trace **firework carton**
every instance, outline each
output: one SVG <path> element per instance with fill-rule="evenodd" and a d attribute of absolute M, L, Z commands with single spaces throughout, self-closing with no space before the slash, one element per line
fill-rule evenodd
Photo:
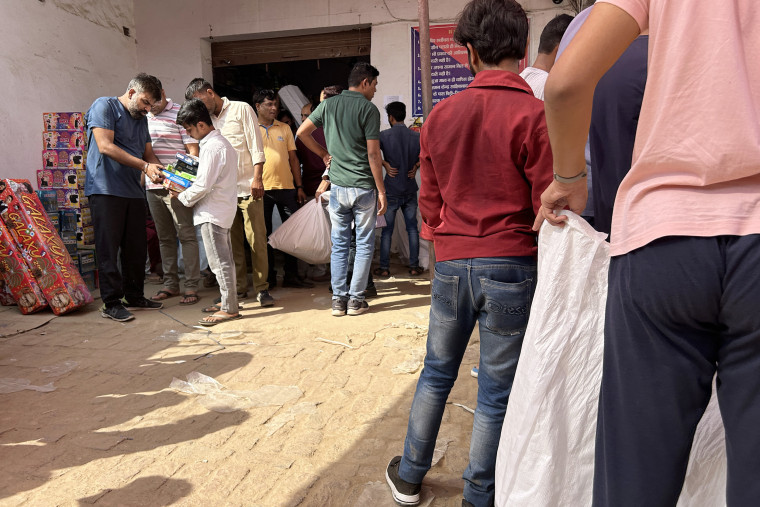
<path fill-rule="evenodd" d="M 92 222 L 91 212 L 89 207 L 83 207 L 76 209 L 77 215 L 77 227 L 80 228 L 93 225 Z"/>
<path fill-rule="evenodd" d="M 49 214 L 58 214 L 58 201 L 57 192 L 54 190 L 38 190 L 37 194 L 45 210 Z"/>
<path fill-rule="evenodd" d="M 89 199 L 84 195 L 84 190 L 70 189 L 55 189 L 57 196 L 58 209 L 78 209 L 90 206 L 89 205 Z"/>
<path fill-rule="evenodd" d="M 84 169 L 61 169 L 55 168 L 53 169 L 41 169 L 37 170 L 37 181 L 39 190 L 48 189 L 59 189 L 63 188 L 78 189 L 83 189 L 85 184 L 85 177 L 86 173 Z"/>
<path fill-rule="evenodd" d="M 86 156 L 84 151 L 80 150 L 53 150 L 43 150 L 42 153 L 43 168 L 48 169 L 60 168 L 65 169 L 85 169 Z"/>
<path fill-rule="evenodd" d="M 95 243 L 94 232 L 94 226 L 85 226 L 77 229 L 76 234 L 76 246 L 79 248 L 94 248 Z"/>
<path fill-rule="evenodd" d="M 85 132 L 84 114 L 81 112 L 51 112 L 43 114 L 44 131 L 68 131 L 72 130 Z"/>
<path fill-rule="evenodd" d="M 31 314 L 47 307 L 47 302 L 28 266 L 17 246 L 16 240 L 12 231 L 7 228 L 2 220 L 0 220 L 0 286 L 0 293 L 7 295 L 0 297 L 0 301 L 4 306 L 17 305 L 22 314 Z M 11 296 L 9 300 L 7 293 Z"/>
<path fill-rule="evenodd" d="M 47 131 L 43 132 L 43 148 L 47 150 L 50 149 L 61 149 L 84 150 L 86 146 L 86 142 L 85 133 L 81 131 L 66 130 L 62 131 Z"/>
<path fill-rule="evenodd" d="M 91 295 L 58 234 L 55 230 L 36 194 L 27 180 L 0 180 L 0 215 L 8 228 L 15 232 L 19 249 L 53 312 L 58 316 L 82 307 L 93 300 Z"/>

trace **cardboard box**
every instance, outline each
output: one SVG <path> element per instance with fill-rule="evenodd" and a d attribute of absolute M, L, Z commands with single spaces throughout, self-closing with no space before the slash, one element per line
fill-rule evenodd
<path fill-rule="evenodd" d="M 59 211 L 58 215 L 60 224 L 59 229 L 62 232 L 70 232 L 77 233 L 77 210 L 73 209 L 64 209 Z"/>
<path fill-rule="evenodd" d="M 94 247 L 95 243 L 94 234 L 94 226 L 87 226 L 76 230 L 76 245 L 81 248 L 90 247 Z"/>
<path fill-rule="evenodd" d="M 79 272 L 83 274 L 84 273 L 95 271 L 97 267 L 96 262 L 95 252 L 91 251 L 85 251 L 80 250 L 76 254 L 74 258 L 78 265 Z"/>
<path fill-rule="evenodd" d="M 61 315 L 82 307 L 93 300 L 86 286 L 59 236 L 56 232 L 36 194 L 27 180 L 0 180 L 0 200 L 3 204 L 0 215 L 10 231 L 15 231 L 18 246 L 31 272 L 54 313 Z"/>
<path fill-rule="evenodd" d="M 50 214 L 58 214 L 58 196 L 56 190 L 38 190 L 37 194 L 46 212 Z"/>
<path fill-rule="evenodd" d="M 53 169 L 41 169 L 37 170 L 37 181 L 39 189 L 57 189 L 61 188 L 84 189 L 86 173 L 84 169 L 65 169 L 55 168 Z"/>
<path fill-rule="evenodd" d="M 89 207 L 89 203 L 88 199 L 84 194 L 84 190 L 66 189 L 56 189 L 58 206 L 59 209 L 79 209 L 85 207 Z"/>
<path fill-rule="evenodd" d="M 92 225 L 92 219 L 90 209 L 89 207 L 82 207 L 76 210 L 77 214 L 77 227 L 81 228 Z"/>
<path fill-rule="evenodd" d="M 77 232 L 62 231 L 60 234 L 61 239 L 66 249 L 70 255 L 76 254 L 77 250 Z"/>
<path fill-rule="evenodd" d="M 5 224 L 0 218 L 0 284 L 4 285 L 1 289 L 3 293 L 11 293 L 13 304 L 17 304 L 22 314 L 28 314 L 36 312 L 48 306 L 47 302 L 36 280 L 17 246 L 15 235 Z M 7 306 L 9 302 L 6 298 L 2 298 L 2 304 Z"/>
<path fill-rule="evenodd" d="M 84 132 L 85 130 L 84 114 L 80 112 L 49 112 L 43 114 L 44 131 L 74 130 Z"/>
<path fill-rule="evenodd" d="M 97 289 L 99 285 L 98 282 L 98 272 L 93 270 L 93 271 L 86 272 L 81 275 L 89 291 L 93 291 Z"/>
<path fill-rule="evenodd" d="M 62 168 L 75 169 L 84 169 L 86 161 L 86 152 L 82 150 L 50 149 L 42 151 L 43 168 L 48 169 Z"/>
<path fill-rule="evenodd" d="M 47 131 L 43 132 L 43 147 L 45 150 L 54 149 L 61 149 L 82 150 L 86 149 L 86 140 L 85 133 L 81 131 L 67 130 L 61 131 Z"/>
<path fill-rule="evenodd" d="M 58 213 L 58 212 L 54 213 L 48 213 L 48 217 L 56 230 L 60 233 L 61 232 L 60 221 L 60 217 Z"/>

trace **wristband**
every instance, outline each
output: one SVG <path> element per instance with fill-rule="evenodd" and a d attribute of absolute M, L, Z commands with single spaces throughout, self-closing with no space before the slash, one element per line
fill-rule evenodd
<path fill-rule="evenodd" d="M 144 173 L 146 173 L 148 166 L 149 168 L 149 163 L 147 162 L 145 162 L 145 166 L 144 164 L 142 171 Z"/>
<path fill-rule="evenodd" d="M 578 174 L 572 177 L 565 177 L 561 176 L 556 173 L 553 174 L 554 180 L 561 183 L 569 184 L 586 177 L 587 173 L 585 169 Z"/>
<path fill-rule="evenodd" d="M 296 189 L 302 189 L 305 188 L 301 185 L 296 185 Z"/>

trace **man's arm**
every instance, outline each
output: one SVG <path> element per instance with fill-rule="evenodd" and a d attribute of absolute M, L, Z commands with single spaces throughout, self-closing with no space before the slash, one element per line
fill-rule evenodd
<path fill-rule="evenodd" d="M 298 196 L 297 199 L 300 204 L 304 203 L 306 200 L 306 195 L 303 189 L 300 168 L 300 164 L 295 150 L 289 150 L 288 152 L 290 168 L 297 191 Z"/>
<path fill-rule="evenodd" d="M 593 95 L 597 83 L 641 32 L 636 20 L 619 7 L 605 3 L 595 4 L 588 19 L 553 68 L 546 83 L 545 94 L 546 119 L 554 158 L 553 167 L 554 173 L 562 177 L 571 178 L 585 171 L 585 145 L 590 124 Z M 586 177 L 570 183 L 564 183 L 554 180 L 541 196 L 541 208 L 532 229 L 538 230 L 543 220 L 547 220 L 553 225 L 561 225 L 568 217 L 555 215 L 554 210 L 566 208 L 579 214 L 584 210 L 587 197 Z"/>
<path fill-rule="evenodd" d="M 312 132 L 317 128 L 311 120 L 307 118 L 298 129 L 295 136 L 300 139 L 308 149 L 320 157 L 325 165 L 329 167 L 330 161 L 330 156 L 326 149 L 316 142 L 312 136 Z"/>
<path fill-rule="evenodd" d="M 393 168 L 387 160 L 382 160 L 382 164 L 386 172 L 390 177 L 394 177 L 398 174 L 398 170 L 397 168 Z"/>
<path fill-rule="evenodd" d="M 380 141 L 377 139 L 372 140 L 368 139 L 367 141 L 368 158 L 373 177 L 378 190 L 378 210 L 377 215 L 383 215 L 387 208 L 387 201 L 383 178 L 383 172 L 382 157 L 380 147 Z"/>
<path fill-rule="evenodd" d="M 199 143 L 188 143 L 184 145 L 187 153 L 193 156 L 198 157 L 199 155 Z"/>
<path fill-rule="evenodd" d="M 244 108 L 242 123 L 247 143 L 248 148 L 250 152 L 253 165 L 253 178 L 251 186 L 251 194 L 254 199 L 258 199 L 264 197 L 263 172 L 263 166 L 265 159 L 263 148 L 263 143 L 257 118 L 253 112 L 252 108 L 249 106 Z"/>
<path fill-rule="evenodd" d="M 145 174 L 154 181 L 158 181 L 162 178 L 160 171 L 163 167 L 153 153 L 151 144 L 147 142 L 144 160 L 136 157 L 115 145 L 114 140 L 114 131 L 108 129 L 93 127 L 92 132 L 96 143 L 101 154 L 105 155 L 119 163 L 133 168 Z"/>

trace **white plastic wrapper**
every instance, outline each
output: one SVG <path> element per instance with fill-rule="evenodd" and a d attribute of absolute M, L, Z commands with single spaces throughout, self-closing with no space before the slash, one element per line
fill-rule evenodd
<path fill-rule="evenodd" d="M 564 228 L 543 224 L 539 238 L 538 283 L 503 427 L 497 456 L 496 471 L 495 502 L 497 507 L 546 507 L 565 506 L 582 507 L 591 506 L 597 407 L 602 371 L 604 322 L 609 262 L 609 245 L 604 241 L 605 235 L 594 230 L 581 218 L 570 212 L 562 212 L 570 217 Z M 717 507 L 725 505 L 725 450 L 722 422 L 714 395 L 696 432 L 686 479 L 678 507 Z"/>
<path fill-rule="evenodd" d="M 317 264 L 330 262 L 331 248 L 331 228 L 329 220 L 325 214 L 321 203 L 317 200 L 311 200 L 297 211 L 275 231 L 269 236 L 269 243 L 272 247 L 302 260 L 310 264 Z"/>

